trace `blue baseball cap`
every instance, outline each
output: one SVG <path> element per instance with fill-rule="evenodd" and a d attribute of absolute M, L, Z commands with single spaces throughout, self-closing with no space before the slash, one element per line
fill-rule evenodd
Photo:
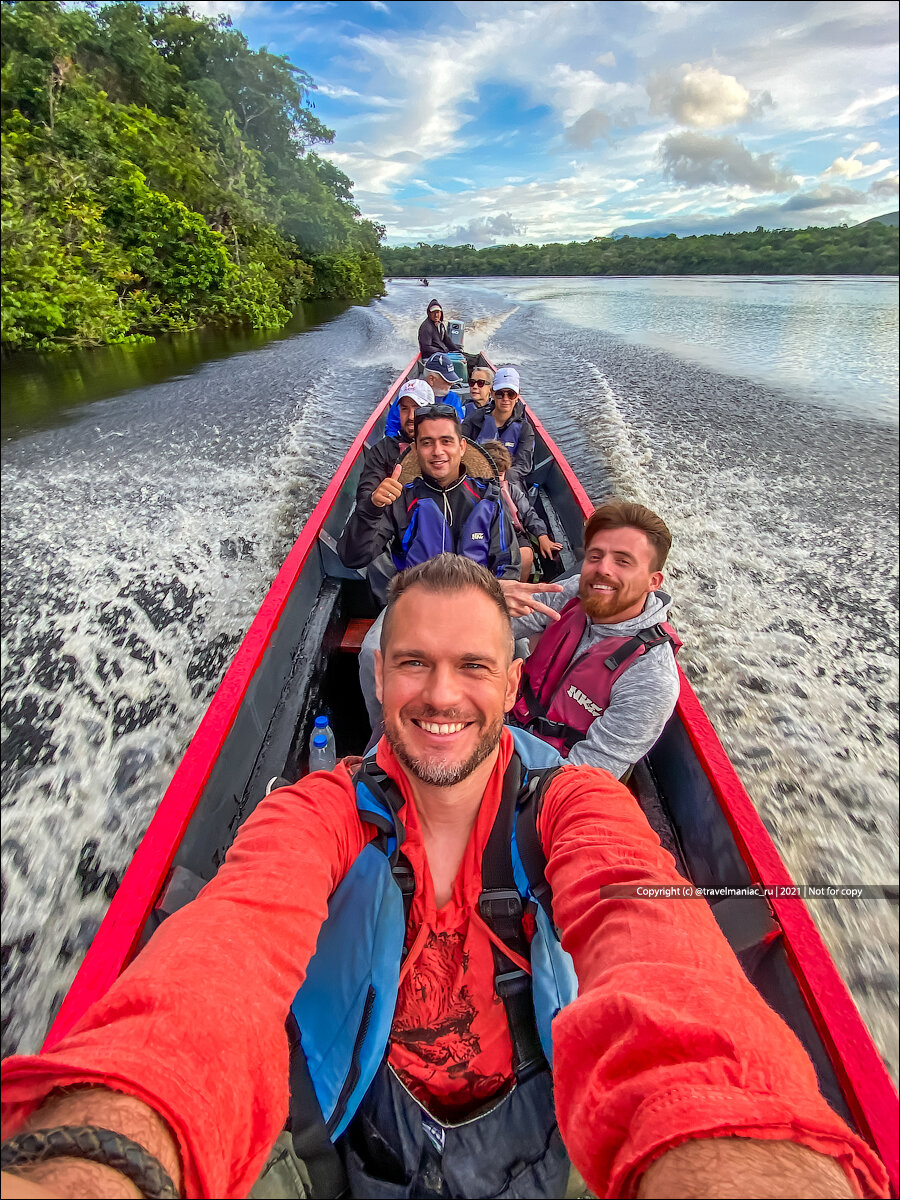
<path fill-rule="evenodd" d="M 437 353 L 432 355 L 425 361 L 424 366 L 425 371 L 437 374 L 447 382 L 451 384 L 463 382 L 456 373 L 453 364 L 445 353 Z"/>

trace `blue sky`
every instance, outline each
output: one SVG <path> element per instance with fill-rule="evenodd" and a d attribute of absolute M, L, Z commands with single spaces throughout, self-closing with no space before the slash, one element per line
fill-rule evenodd
<path fill-rule="evenodd" d="M 286 55 L 316 79 L 316 114 L 337 133 L 333 144 L 319 149 L 354 180 L 354 194 L 363 214 L 387 226 L 387 244 L 434 242 L 486 244 L 584 239 L 616 232 L 659 235 L 858 222 L 898 208 L 897 4 L 892 0 L 737 2 L 646 0 L 640 2 L 422 3 L 413 0 L 209 0 L 191 5 L 199 13 L 227 12 L 252 45 Z"/>

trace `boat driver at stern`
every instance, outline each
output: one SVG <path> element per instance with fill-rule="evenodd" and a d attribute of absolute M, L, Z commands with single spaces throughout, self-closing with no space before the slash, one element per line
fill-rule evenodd
<path fill-rule="evenodd" d="M 674 655 L 682 644 L 667 617 L 672 600 L 662 589 L 662 569 L 673 539 L 662 518 L 640 504 L 611 500 L 596 509 L 586 523 L 584 535 L 585 554 L 579 576 L 566 580 L 557 594 L 528 597 L 529 584 L 506 590 L 517 638 L 531 638 L 533 649 L 525 664 L 519 696 L 511 720 L 549 743 L 572 763 L 604 768 L 619 779 L 654 746 L 672 712 L 681 687 Z"/>

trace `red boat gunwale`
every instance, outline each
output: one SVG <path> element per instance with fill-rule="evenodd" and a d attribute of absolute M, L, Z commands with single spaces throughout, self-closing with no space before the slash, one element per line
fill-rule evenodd
<path fill-rule="evenodd" d="M 218 755 L 228 735 L 298 577 L 317 542 L 319 532 L 368 436 L 419 358 L 417 353 L 408 363 L 359 432 L 283 563 L 214 695 L 128 867 L 43 1044 L 42 1050 L 48 1050 L 72 1028 L 91 1004 L 111 986 L 135 952 L 137 940 L 168 873 L 173 857 L 198 803 Z"/>

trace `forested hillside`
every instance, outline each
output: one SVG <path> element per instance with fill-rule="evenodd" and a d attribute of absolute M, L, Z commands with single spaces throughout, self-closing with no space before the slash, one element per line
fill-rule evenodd
<path fill-rule="evenodd" d="M 334 138 L 310 108 L 315 84 L 304 71 L 264 50 L 255 52 L 226 19 L 196 19 L 186 4 L 151 10 L 131 1 L 73 11 L 52 0 L 3 0 L 2 9 L 2 339 L 4 348 L 50 348 L 139 340 L 204 324 L 242 322 L 258 327 L 280 326 L 300 300 L 326 298 L 362 301 L 384 290 L 377 248 L 384 229 L 360 218 L 348 178 L 310 148 Z"/>
<path fill-rule="evenodd" d="M 585 242 L 492 246 L 477 251 L 472 245 L 454 246 L 418 244 L 414 247 L 380 248 L 385 275 L 403 277 L 489 275 L 559 275 L 796 274 L 898 274 L 898 230 L 881 224 L 867 224 L 849 228 L 843 227 L 766 230 L 760 227 L 755 232 L 681 237 L 671 234 L 664 238 L 598 237 Z"/>

